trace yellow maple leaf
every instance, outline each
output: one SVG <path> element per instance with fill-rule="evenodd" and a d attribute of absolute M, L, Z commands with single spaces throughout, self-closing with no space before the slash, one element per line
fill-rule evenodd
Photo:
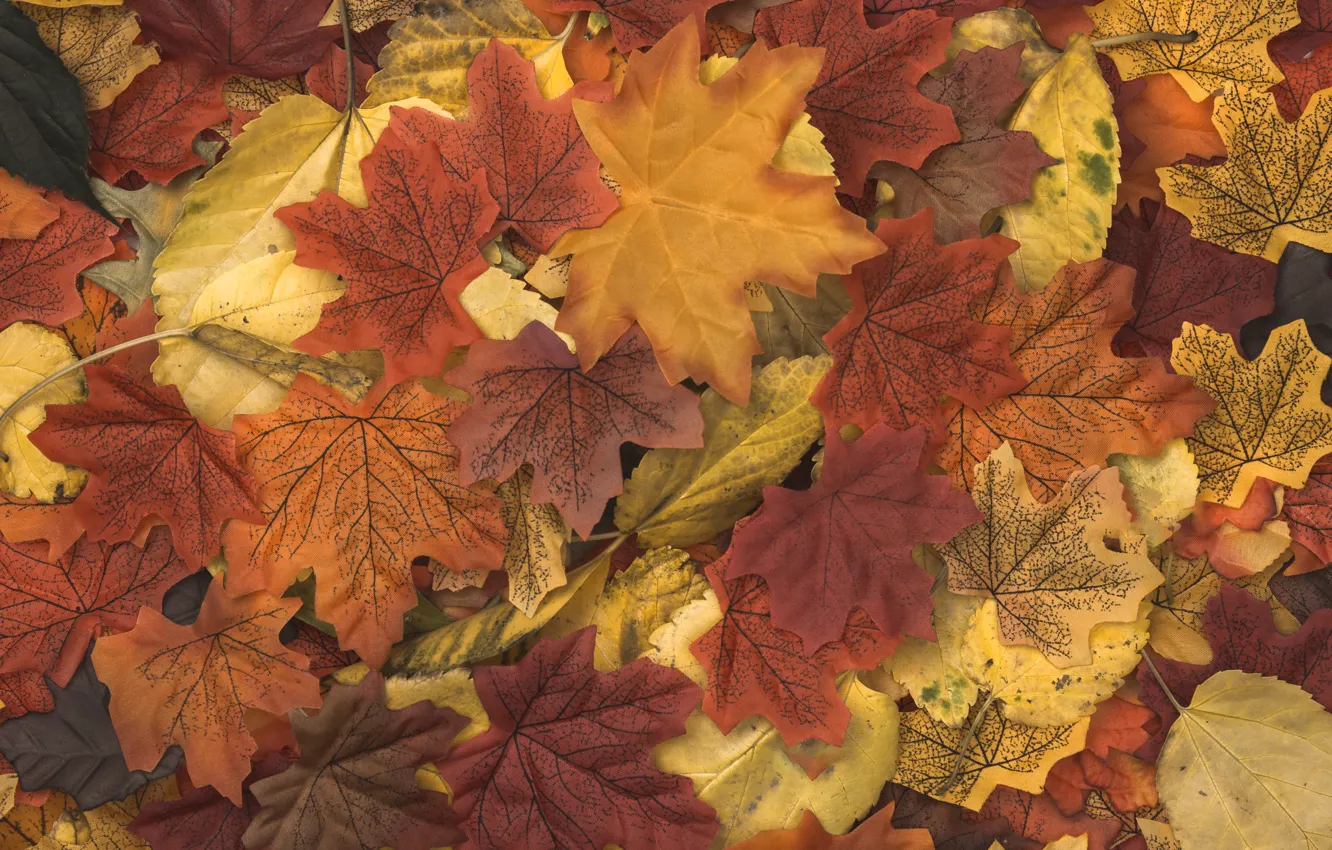
<path fill-rule="evenodd" d="M 978 811 L 998 784 L 1038 794 L 1043 790 L 1046 776 L 1057 760 L 1083 750 L 1090 718 L 1082 718 L 1075 723 L 1038 728 L 1005 719 L 998 703 L 987 701 L 972 709 L 971 722 L 966 728 L 953 728 L 935 720 L 927 711 L 917 709 L 901 715 L 900 741 L 901 749 L 894 781 L 914 790 Z"/>
<path fill-rule="evenodd" d="M 575 115 L 592 148 L 622 190 L 619 208 L 599 228 L 567 232 L 550 251 L 553 256 L 573 253 L 567 293 L 556 327 L 575 336 L 584 368 L 597 361 L 635 321 L 644 327 L 667 379 L 674 383 L 688 376 L 706 382 L 730 400 L 744 406 L 750 393 L 750 356 L 759 350 L 745 295 L 745 281 L 760 279 L 813 297 L 818 273 L 846 273 L 853 264 L 885 250 L 861 220 L 837 205 L 831 179 L 777 171 L 771 160 L 803 107 L 802 100 L 820 70 L 822 51 L 791 45 L 769 50 L 757 42 L 731 71 L 709 86 L 699 82 L 697 26 L 686 20 L 647 52 L 631 56 L 621 94 L 608 104 L 574 100 Z"/>
<path fill-rule="evenodd" d="M 496 493 L 502 500 L 502 516 L 509 534 L 502 565 L 508 576 L 506 596 L 510 603 L 526 616 L 534 617 L 543 599 L 553 590 L 564 585 L 567 580 L 564 560 L 568 529 L 557 509 L 551 504 L 535 504 L 531 503 L 532 475 L 525 466 L 498 487 Z"/>
<path fill-rule="evenodd" d="M 1332 716 L 1300 687 L 1273 678 L 1234 670 L 1223 670 L 1198 686 L 1188 707 L 1178 706 L 1179 718 L 1172 725 L 1158 760 L 1157 782 L 1160 798 L 1181 846 L 1214 850 L 1282 850 L 1325 847 L 1332 827 Z"/>
<path fill-rule="evenodd" d="M 1259 476 L 1294 488 L 1303 486 L 1315 462 L 1332 449 L 1332 409 L 1321 402 L 1320 390 L 1332 360 L 1315 348 L 1302 319 L 1274 330 L 1257 360 L 1249 361 L 1237 350 L 1233 337 L 1204 325 L 1183 324 L 1180 336 L 1174 341 L 1171 362 L 1177 372 L 1192 377 L 1196 385 L 1217 400 L 1216 409 L 1197 422 L 1193 436 L 1186 438 L 1200 472 L 1200 498 L 1238 508 L 1243 504 L 1255 479 Z"/>
<path fill-rule="evenodd" d="M 1183 164 L 1157 169 L 1168 205 L 1190 218 L 1193 236 L 1238 252 L 1256 255 L 1277 263 L 1288 242 L 1295 241 L 1323 251 L 1332 251 L 1332 207 L 1326 200 L 1332 189 L 1332 91 L 1325 90 L 1315 95 L 1297 122 L 1291 125 L 1282 118 L 1271 95 L 1264 89 L 1227 86 L 1214 107 L 1213 121 L 1226 145 L 1227 160 L 1216 166 Z"/>
<path fill-rule="evenodd" d="M 1033 645 L 1058 666 L 1090 663 L 1089 634 L 1099 623 L 1135 621 L 1142 598 L 1161 583 L 1162 577 L 1141 552 L 1111 550 L 1104 541 L 1127 532 L 1129 516 L 1116 470 L 1089 468 L 1073 475 L 1055 499 L 1044 505 L 1032 496 L 1021 464 L 1006 442 L 976 467 L 972 496 L 985 519 L 964 529 L 937 549 L 948 567 L 948 586 L 953 592 L 993 597 L 999 601 L 999 625 L 1003 643 Z"/>
<path fill-rule="evenodd" d="M 98 8 L 94 5 L 60 9 L 26 4 L 17 7 L 36 22 L 39 35 L 78 80 L 84 92 L 85 107 L 90 111 L 106 107 L 145 69 L 161 60 L 153 46 L 133 43 L 140 32 L 135 12 L 125 8 Z"/>
<path fill-rule="evenodd" d="M 71 496 L 81 490 L 87 479 L 86 471 L 49 460 L 30 442 L 29 435 L 45 421 L 47 404 L 74 404 L 87 399 L 87 387 L 80 369 L 61 377 L 26 400 L 6 417 L 0 429 L 0 449 L 6 461 L 0 465 L 0 489 L 22 498 L 30 496 L 49 503 L 60 496 Z M 46 376 L 75 363 L 77 359 L 67 339 L 57 332 L 39 325 L 19 322 L 0 331 L 0 409 L 6 408 Z"/>
<path fill-rule="evenodd" d="M 1184 850 L 1170 825 L 1159 821 L 1146 818 L 1137 817 L 1136 824 L 1145 841 L 1148 850 Z"/>
<path fill-rule="evenodd" d="M 511 340 L 515 338 L 527 324 L 534 321 L 553 329 L 558 312 L 555 307 L 543 301 L 537 293 L 526 289 L 523 281 L 515 279 L 501 268 L 491 267 L 471 281 L 459 296 L 459 302 L 487 339 Z M 556 333 L 573 351 L 574 345 L 572 338 L 565 333 Z"/>
<path fill-rule="evenodd" d="M 759 503 L 763 487 L 779 484 L 824 431 L 820 414 L 807 400 L 832 361 L 827 357 L 776 360 L 756 372 L 748 406 L 732 404 L 711 388 L 704 392 L 699 403 L 704 422 L 703 447 L 696 449 L 651 449 L 625 483 L 623 494 L 616 500 L 615 523 L 623 533 L 636 532 L 641 546 L 685 546 L 708 541 L 751 511 Z"/>
<path fill-rule="evenodd" d="M 1092 46 L 1082 35 L 1073 34 L 1063 55 L 1031 85 L 1009 122 L 1009 129 L 1031 132 L 1042 151 L 1059 161 L 1036 172 L 1029 200 L 999 208 L 1003 234 L 1019 241 L 1019 247 L 1008 257 L 1018 286 L 1023 291 L 1042 289 L 1067 262 L 1086 262 L 1100 257 L 1105 246 L 1119 179 L 1120 144 L 1110 91 L 1100 73 Z"/>
<path fill-rule="evenodd" d="M 367 83 L 366 107 L 375 107 L 406 98 L 425 97 L 449 112 L 461 112 L 467 105 L 467 72 L 473 58 L 495 38 L 515 48 L 523 57 L 535 63 L 538 88 L 546 98 L 558 97 L 574 85 L 563 59 L 564 35 L 553 37 L 520 0 L 487 0 L 483 4 L 458 0 L 430 0 L 416 5 L 416 13 L 398 20 L 389 31 L 390 40 L 378 57 L 380 68 Z"/>
<path fill-rule="evenodd" d="M 1269 57 L 1266 44 L 1274 36 L 1300 23 L 1296 0 L 1246 0 L 1240 4 L 1226 0 L 1195 0 L 1186 4 L 1172 0 L 1108 0 L 1086 10 L 1096 26 L 1091 38 L 1101 40 L 1152 32 L 1185 35 L 1193 31 L 1198 37 L 1186 44 L 1154 39 L 1105 46 L 1102 50 L 1112 58 L 1124 81 L 1159 73 L 1169 73 L 1182 85 L 1194 101 L 1201 101 L 1228 83 L 1263 90 L 1282 80 L 1282 74 Z"/>

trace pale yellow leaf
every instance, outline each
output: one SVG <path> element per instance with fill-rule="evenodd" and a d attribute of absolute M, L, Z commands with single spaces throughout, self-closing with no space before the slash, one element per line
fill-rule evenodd
<path fill-rule="evenodd" d="M 1127 498 L 1134 510 L 1133 528 L 1145 536 L 1151 545 L 1159 545 L 1176 531 L 1180 521 L 1190 513 L 1196 501 L 1200 484 L 1198 468 L 1184 438 L 1171 439 L 1156 456 L 1113 454 L 1108 457 L 1109 464 L 1118 468 Z"/>
<path fill-rule="evenodd" d="M 459 296 L 459 302 L 487 339 L 513 340 L 529 322 L 537 322 L 553 330 L 558 311 L 535 292 L 526 289 L 523 281 L 515 279 L 502 269 L 491 267 L 470 282 Z M 556 332 L 571 350 L 575 350 L 573 339 L 565 333 Z"/>
<path fill-rule="evenodd" d="M 565 564 L 565 545 L 568 538 L 568 528 L 557 509 L 552 504 L 533 504 L 531 500 L 532 476 L 525 466 L 500 485 L 496 492 L 501 499 L 503 520 L 509 533 L 502 566 L 508 575 L 507 600 L 527 617 L 534 617 L 542 601 L 550 592 L 566 583 Z"/>
<path fill-rule="evenodd" d="M 85 471 L 49 460 L 29 441 L 29 434 L 46 420 L 46 404 L 78 404 L 88 397 L 82 370 L 76 370 L 55 381 L 26 401 L 6 418 L 0 431 L 0 449 L 9 460 L 0 465 L 0 488 L 19 497 L 32 497 L 48 502 L 62 496 L 71 496 L 81 490 L 88 477 Z M 36 324 L 18 322 L 0 331 L 0 407 L 7 407 L 46 376 L 74 363 L 77 359 L 66 339 L 58 332 Z"/>

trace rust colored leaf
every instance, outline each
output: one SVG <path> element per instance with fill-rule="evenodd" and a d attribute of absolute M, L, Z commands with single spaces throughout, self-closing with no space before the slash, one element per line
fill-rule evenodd
<path fill-rule="evenodd" d="M 82 313 L 83 305 L 75 288 L 75 279 L 79 272 L 113 253 L 114 247 L 109 237 L 117 231 L 116 225 L 84 206 L 53 192 L 48 199 L 59 212 L 59 217 L 41 229 L 35 238 L 0 238 L 0 328 L 25 319 L 55 326 Z"/>
<path fill-rule="evenodd" d="M 701 23 L 707 11 L 723 0 L 554 0 L 549 6 L 556 12 L 566 13 L 576 11 L 603 12 L 608 16 L 618 51 L 627 54 L 630 50 L 649 46 L 660 40 L 676 25 L 692 16 Z"/>
<path fill-rule="evenodd" d="M 40 190 L 0 168 L 0 240 L 35 238 L 45 226 L 56 220 L 61 209 L 45 199 Z"/>

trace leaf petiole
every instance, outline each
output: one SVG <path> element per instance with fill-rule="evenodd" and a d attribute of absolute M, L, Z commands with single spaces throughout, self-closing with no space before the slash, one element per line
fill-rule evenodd
<path fill-rule="evenodd" d="M 953 769 L 949 775 L 930 792 L 935 795 L 943 794 L 955 784 L 960 776 L 971 745 L 987 713 L 995 698 L 995 694 L 991 691 L 979 709 L 958 749 L 957 758 Z"/>
<path fill-rule="evenodd" d="M 356 86 L 355 59 L 353 50 L 349 10 L 347 0 L 338 0 L 345 52 L 347 83 L 345 112 L 350 113 L 356 106 L 355 100 Z"/>
<path fill-rule="evenodd" d="M 1159 41 L 1178 44 L 1189 44 L 1197 40 L 1200 35 L 1196 30 L 1181 34 L 1148 31 L 1111 37 L 1092 41 L 1092 46 L 1097 49 L 1101 49 L 1146 41 Z"/>
<path fill-rule="evenodd" d="M 1148 668 L 1156 679 L 1159 685 L 1171 704 L 1182 714 L 1184 712 L 1184 708 L 1177 700 L 1164 681 L 1163 677 L 1159 673 L 1151 659 L 1148 653 L 1144 650 L 1142 653 L 1142 657 Z"/>

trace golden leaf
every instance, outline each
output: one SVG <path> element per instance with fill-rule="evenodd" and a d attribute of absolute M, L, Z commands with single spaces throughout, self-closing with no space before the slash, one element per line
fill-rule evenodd
<path fill-rule="evenodd" d="M 659 629 L 668 623 L 679 608 L 702 597 L 709 585 L 685 552 L 669 548 L 651 549 L 638 558 L 625 570 L 608 583 L 597 602 L 590 621 L 597 629 L 594 657 L 594 668 L 603 672 L 619 669 L 651 650 L 653 646 L 650 640 Z"/>
<path fill-rule="evenodd" d="M 568 529 L 556 508 L 549 504 L 535 504 L 531 502 L 532 474 L 524 466 L 498 487 L 496 492 L 502 501 L 502 515 L 509 535 L 502 566 L 508 574 L 507 600 L 528 618 L 535 616 L 541 602 L 550 592 L 566 583 L 564 560 Z"/>
<path fill-rule="evenodd" d="M 418 5 L 416 14 L 400 19 L 389 31 L 390 41 L 378 57 L 381 69 L 368 80 L 365 107 L 375 107 L 408 97 L 425 97 L 449 112 L 461 112 L 467 105 L 467 70 L 472 60 L 494 37 L 515 48 L 524 58 L 534 61 L 539 91 L 547 98 L 559 97 L 573 85 L 563 58 L 563 37 L 553 37 L 520 0 L 490 0 L 477 4 L 466 0 L 427 0 Z"/>
<path fill-rule="evenodd" d="M 1137 826 L 1145 841 L 1148 850 L 1183 850 L 1170 825 L 1166 823 L 1139 817 L 1137 821 Z"/>
<path fill-rule="evenodd" d="M 1108 464 L 1117 468 L 1126 491 L 1126 498 L 1134 510 L 1132 528 L 1145 536 L 1151 545 L 1158 545 L 1173 534 L 1182 519 L 1189 514 L 1197 500 L 1199 472 L 1184 438 L 1177 438 L 1168 442 L 1158 454 L 1151 456 L 1112 454 L 1108 457 Z"/>
<path fill-rule="evenodd" d="M 523 276 L 526 283 L 548 298 L 563 298 L 567 293 L 569 267 L 572 258 L 568 256 L 556 257 L 541 254 Z"/>
<path fill-rule="evenodd" d="M 830 178 L 779 172 L 770 165 L 822 63 L 820 50 L 790 45 L 771 50 L 755 43 L 734 70 L 707 87 L 698 80 L 698 29 L 687 20 L 645 53 L 632 55 L 620 94 L 608 104 L 574 100 L 574 112 L 589 143 L 622 190 L 619 207 L 599 228 L 564 233 L 550 254 L 573 253 L 568 291 L 556 326 L 574 335 L 584 367 L 592 365 L 634 321 L 639 323 L 651 341 L 667 379 L 676 383 L 687 376 L 710 383 L 717 392 L 743 406 L 749 400 L 750 356 L 759 349 L 744 292 L 745 280 L 761 279 L 812 296 L 818 272 L 846 273 L 853 264 L 885 250 L 860 219 L 838 206 Z"/>
<path fill-rule="evenodd" d="M 44 850 L 56 848 L 78 848 L 82 850 L 149 850 L 150 845 L 130 831 L 129 826 L 146 803 L 171 801 L 179 798 L 176 780 L 173 775 L 146 784 L 123 799 L 106 803 L 94 809 L 82 812 L 68 808 L 49 834 L 50 845 L 40 843 L 35 846 Z"/>
<path fill-rule="evenodd" d="M 1075 474 L 1052 502 L 1043 505 L 1032 496 L 1021 465 L 1006 442 L 977 467 L 972 495 L 985 518 L 937 548 L 949 570 L 948 587 L 955 592 L 999 599 L 999 625 L 1003 643 L 1032 645 L 1059 667 L 1092 662 L 1088 640 L 1092 628 L 1101 623 L 1135 621 L 1141 599 L 1163 580 L 1142 552 L 1114 552 L 1105 543 L 1106 537 L 1124 534 L 1130 520 L 1116 470 L 1087 469 Z"/>
<path fill-rule="evenodd" d="M 1009 258 L 1020 291 L 1042 289 L 1067 262 L 1086 262 L 1101 257 L 1111 220 L 1119 176 L 1120 145 L 1110 91 L 1100 73 L 1091 44 L 1082 36 L 1074 33 L 1062 57 L 1032 84 L 1009 121 L 1009 129 L 1031 132 L 1041 150 L 1059 162 L 1035 172 L 1030 200 L 999 208 L 1003 234 L 1019 241 L 1019 247 Z"/>
<path fill-rule="evenodd" d="M 490 722 L 487 713 L 481 703 L 470 670 L 458 668 L 439 674 L 416 677 L 393 676 L 385 679 L 386 703 L 389 709 L 398 710 L 423 700 L 428 700 L 437 707 L 450 708 L 470 721 L 456 736 L 453 742 L 454 747 L 490 728 Z M 362 676 L 356 676 L 344 681 L 340 678 L 343 684 L 358 684 Z"/>
<path fill-rule="evenodd" d="M 15 792 L 18 786 L 18 778 L 16 774 L 0 775 L 0 818 L 4 818 L 14 806 L 15 798 Z"/>
<path fill-rule="evenodd" d="M 632 474 L 616 504 L 615 523 L 622 532 L 636 531 L 641 545 L 651 547 L 667 545 L 682 546 L 708 541 L 752 510 L 759 503 L 763 487 L 779 484 L 822 433 L 822 419 L 807 399 L 830 364 L 830 358 L 778 359 L 756 372 L 749 404 L 743 407 L 732 404 L 711 388 L 704 392 L 699 403 L 704 422 L 704 447 L 697 449 L 658 449 L 649 451 Z"/>
<path fill-rule="evenodd" d="M 1300 687 L 1272 678 L 1236 670 L 1222 670 L 1198 686 L 1190 705 L 1179 709 L 1180 716 L 1171 727 L 1159 758 L 1157 780 L 1160 798 L 1181 846 L 1222 850 L 1283 850 L 1326 846 L 1326 838 L 1332 834 L 1332 716 Z"/>
<path fill-rule="evenodd" d="M 951 40 L 946 49 L 947 63 L 929 72 L 934 76 L 942 76 L 948 73 L 956 56 L 964 50 L 974 52 L 984 47 L 1005 48 L 1018 43 L 1024 44 L 1018 76 L 1027 87 L 1059 60 L 1064 53 L 1046 42 L 1036 19 L 1025 9 L 1001 7 L 989 11 L 961 18 L 953 23 Z"/>
<path fill-rule="evenodd" d="M 1267 43 L 1274 36 L 1299 24 L 1297 0 L 1247 0 L 1241 4 L 1222 0 L 1195 0 L 1186 4 L 1172 0 L 1108 0 L 1086 10 L 1096 26 L 1091 38 L 1106 39 L 1146 32 L 1157 32 L 1181 35 L 1195 31 L 1198 38 L 1184 45 L 1155 39 L 1105 47 L 1103 51 L 1113 59 L 1121 77 L 1126 81 L 1157 73 L 1170 73 L 1186 90 L 1194 101 L 1201 101 L 1228 83 L 1263 90 L 1282 80 L 1282 74 L 1268 56 Z"/>
<path fill-rule="evenodd" d="M 1228 157 L 1221 165 L 1210 166 L 1182 164 L 1158 169 L 1167 204 L 1187 216 L 1193 224 L 1192 235 L 1241 253 L 1256 255 L 1277 263 L 1288 242 L 1295 241 L 1323 251 L 1332 251 L 1332 207 L 1325 202 L 1332 186 L 1332 92 L 1325 90 L 1315 95 L 1295 125 L 1282 119 L 1272 96 L 1263 89 L 1227 87 L 1217 100 L 1212 119 L 1225 143 Z"/>
<path fill-rule="evenodd" d="M 87 387 L 81 370 L 76 370 L 51 383 L 10 413 L 0 429 L 0 450 L 7 459 L 0 467 L 0 489 L 22 498 L 31 496 L 46 502 L 78 493 L 88 478 L 86 471 L 49 460 L 29 441 L 29 434 L 45 421 L 47 404 L 74 404 L 87 399 Z M 0 408 L 6 408 L 46 376 L 75 363 L 77 359 L 66 339 L 58 332 L 36 324 L 18 322 L 0 331 Z"/>
<path fill-rule="evenodd" d="M 140 31 L 135 13 L 131 9 L 88 6 L 52 8 L 24 2 L 17 5 L 25 15 L 34 20 L 43 42 L 54 51 L 79 82 L 83 90 L 86 110 L 91 111 L 104 108 L 123 92 L 140 72 L 160 61 L 154 46 L 133 43 Z"/>
<path fill-rule="evenodd" d="M 347 4 L 351 26 L 354 32 L 362 32 L 383 21 L 401 19 L 411 14 L 417 4 L 417 0 L 348 0 Z M 336 26 L 341 24 L 341 6 L 335 0 L 318 24 L 321 26 Z"/>
<path fill-rule="evenodd" d="M 901 716 L 900 755 L 894 781 L 925 794 L 978 811 L 998 784 L 1038 794 L 1043 790 L 1046 776 L 1057 760 L 1083 750 L 1090 719 L 1085 717 L 1071 725 L 1036 728 L 1006 719 L 997 704 L 988 700 L 972 710 L 970 726 L 964 729 L 954 729 L 935 720 L 924 709 L 907 712 Z"/>
<path fill-rule="evenodd" d="M 543 301 L 537 293 L 526 289 L 523 281 L 514 279 L 503 269 L 492 267 L 471 281 L 459 296 L 459 302 L 487 339 L 511 340 L 515 338 L 527 324 L 534 321 L 553 329 L 558 311 L 551 305 Z M 565 333 L 556 333 L 574 351 L 573 339 Z"/>
<path fill-rule="evenodd" d="M 1177 372 L 1193 377 L 1195 384 L 1218 402 L 1215 410 L 1197 422 L 1193 436 L 1187 439 L 1200 473 L 1200 499 L 1240 507 L 1258 476 L 1292 487 L 1302 487 L 1317 459 L 1332 450 L 1332 410 L 1321 402 L 1320 389 L 1332 360 L 1315 348 L 1302 319 L 1274 330 L 1257 360 L 1249 361 L 1240 354 L 1231 336 L 1204 325 L 1183 324 L 1180 337 L 1174 341 L 1171 362 Z"/>

